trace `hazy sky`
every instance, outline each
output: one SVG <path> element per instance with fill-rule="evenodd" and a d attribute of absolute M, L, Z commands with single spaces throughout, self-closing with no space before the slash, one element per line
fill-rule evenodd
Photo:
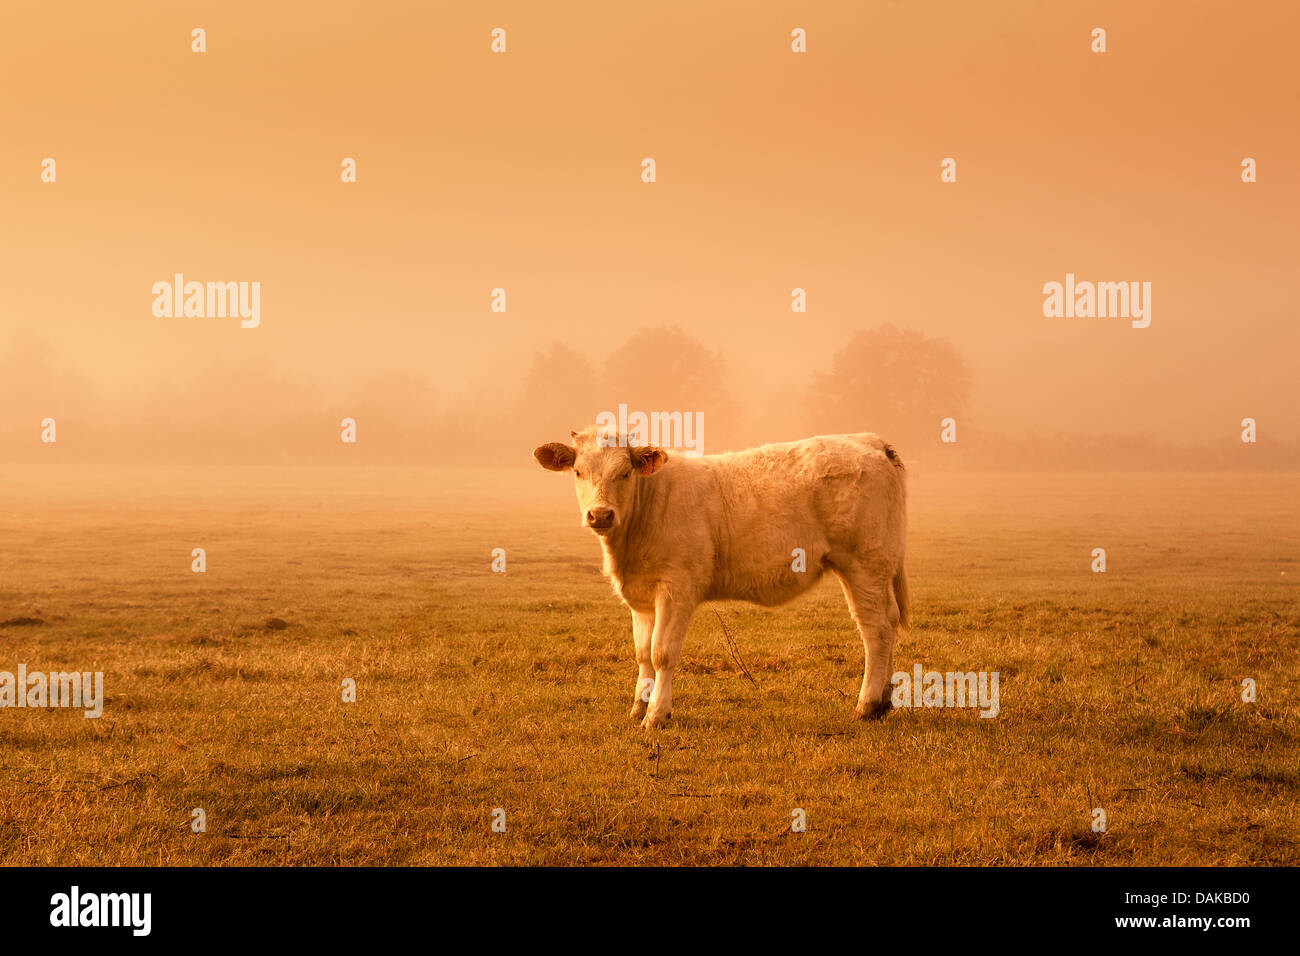
<path fill-rule="evenodd" d="M 725 356 L 734 375 L 800 384 L 858 329 L 889 322 L 951 341 L 972 368 L 972 412 L 994 430 L 1152 431 L 1191 442 L 1252 416 L 1281 437 L 1300 437 L 1296 295 L 1300 73 L 1295 52 L 1300 6 L 1293 3 L 825 2 L 492 3 L 65 3 L 7 0 L 0 52 L 0 350 L 12 330 L 49 338 L 58 359 L 109 393 L 190 379 L 214 359 L 261 362 L 326 388 L 395 368 L 428 376 L 443 393 L 512 381 L 537 345 L 561 339 L 599 360 L 641 326 L 675 324 Z M 152 284 L 178 271 L 189 279 L 261 282 L 261 327 L 242 330 L 234 319 L 154 318 Z M 1042 285 L 1070 272 L 1082 280 L 1151 282 L 1151 327 L 1135 330 L 1127 320 L 1044 318 Z M 790 312 L 791 288 L 807 289 L 808 314 Z M 339 182 L 342 158 L 357 159 L 358 183 Z M 1241 182 L 1242 157 L 1258 160 L 1258 183 Z M 492 288 L 507 289 L 508 312 L 489 311 Z M 191 53 L 191 28 L 207 30 L 207 53 Z M 492 28 L 507 30 L 507 53 L 490 52 Z M 957 160 L 957 183 L 939 182 L 944 157 Z M 641 182 L 641 158 L 657 160 L 657 183 Z M 807 30 L 807 54 L 790 52 L 794 27 Z M 42 158 L 57 160 L 57 183 L 41 183 Z M 1093 27 L 1107 30 L 1107 53 L 1091 52 Z"/>

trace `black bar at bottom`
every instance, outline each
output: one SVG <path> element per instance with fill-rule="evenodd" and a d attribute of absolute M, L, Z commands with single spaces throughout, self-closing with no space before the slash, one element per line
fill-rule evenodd
<path fill-rule="evenodd" d="M 805 943 L 827 936 L 895 950 L 931 941 L 940 946 L 1031 933 L 1024 939 L 1118 939 L 1186 941 L 1194 937 L 1230 946 L 1286 930 L 1298 883 L 1296 869 L 1094 868 L 1011 869 L 390 869 L 80 868 L 76 869 L 0 869 L 0 919 L 6 942 L 32 938 L 137 944 L 187 942 L 340 943 L 355 939 L 372 947 L 386 939 L 477 940 L 495 946 L 516 938 L 531 947 L 583 942 L 646 948 L 663 932 L 668 940 L 722 941 L 797 933 Z"/>

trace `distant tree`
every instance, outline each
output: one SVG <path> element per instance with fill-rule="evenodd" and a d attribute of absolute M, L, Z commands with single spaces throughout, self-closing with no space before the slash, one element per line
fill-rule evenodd
<path fill-rule="evenodd" d="M 267 357 L 251 357 L 242 360 L 215 359 L 175 381 L 160 382 L 140 401 L 139 420 L 123 438 L 133 457 L 205 464 L 311 464 L 319 462 L 318 451 L 329 434 L 337 434 L 325 417 L 325 406 L 318 388 L 288 377 Z"/>
<path fill-rule="evenodd" d="M 817 375 L 806 393 L 804 405 L 809 427 L 818 432 L 874 431 L 891 441 L 927 445 L 938 442 L 942 418 L 958 419 L 958 441 L 961 437 L 961 421 L 970 393 L 970 374 L 963 360 L 949 342 L 886 324 L 876 329 L 858 332 L 834 356 L 830 372 Z"/>
<path fill-rule="evenodd" d="M 423 373 L 404 369 L 391 369 L 371 375 L 354 387 L 348 402 L 335 404 L 330 415 L 322 415 L 324 446 L 330 450 L 331 459 L 381 464 L 444 463 L 449 456 L 448 448 L 437 440 L 439 423 L 444 419 L 437 390 Z M 357 423 L 357 444 L 353 447 L 342 444 L 339 439 L 341 418 L 352 417 Z"/>
<path fill-rule="evenodd" d="M 15 459 L 49 457 L 49 452 L 42 444 L 31 440 L 38 432 L 39 423 L 47 416 L 55 418 L 60 439 L 60 454 L 66 458 L 79 457 L 87 448 L 110 444 L 103 440 L 103 429 L 90 425 L 100 417 L 102 401 L 95 388 L 78 372 L 64 362 L 49 339 L 24 331 L 16 331 L 0 344 L 0 450 L 0 463 L 12 455 Z M 66 436 L 78 435 L 77 441 L 67 441 Z"/>
<path fill-rule="evenodd" d="M 592 423 L 603 406 L 592 363 L 575 349 L 555 341 L 546 349 L 534 349 L 531 364 L 521 380 L 514 418 L 520 440 L 527 444 L 529 452 L 537 445 L 549 441 L 567 440 L 570 430 L 581 429 Z"/>
<path fill-rule="evenodd" d="M 704 413 L 706 451 L 721 450 L 737 431 L 738 406 L 727 385 L 723 358 L 677 328 L 659 327 L 640 330 L 609 356 L 605 363 L 601 392 L 605 404 L 602 410 L 617 412 L 618 403 L 626 403 L 631 411 Z"/>

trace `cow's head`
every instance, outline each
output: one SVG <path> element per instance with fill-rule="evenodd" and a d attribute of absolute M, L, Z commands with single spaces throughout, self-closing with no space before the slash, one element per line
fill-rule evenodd
<path fill-rule="evenodd" d="M 555 442 L 542 445 L 535 449 L 534 456 L 543 467 L 553 471 L 573 470 L 582 524 L 600 535 L 607 535 L 616 529 L 625 518 L 634 499 L 636 482 L 652 475 L 668 461 L 668 454 L 655 446 L 631 447 L 614 437 L 603 437 L 604 433 L 593 426 L 580 433 L 571 431 L 573 445 Z"/>

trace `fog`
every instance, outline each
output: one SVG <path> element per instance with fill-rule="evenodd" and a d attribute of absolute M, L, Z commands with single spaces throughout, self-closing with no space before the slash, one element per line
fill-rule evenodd
<path fill-rule="evenodd" d="M 1293 367 L 1300 344 L 1291 294 L 1300 188 L 1286 160 L 1300 152 L 1291 47 L 1300 15 L 1292 5 L 1238 17 L 1227 2 L 1175 14 L 1104 4 L 1110 49 L 1092 53 L 1088 23 L 1046 4 L 826 4 L 793 14 L 785 4 L 664 4 L 632 14 L 589 3 L 556 11 L 506 2 L 492 12 L 509 33 L 508 53 L 494 56 L 482 17 L 415 4 L 357 18 L 350 3 L 291 10 L 232 8 L 206 14 L 210 51 L 190 53 L 189 28 L 165 3 L 81 12 L 67 25 L 20 1 L 0 46 L 0 75 L 25 93 L 9 104 L 0 178 L 0 460 L 204 464 L 528 464 L 531 449 L 620 408 L 703 414 L 706 453 L 833 431 L 878 431 L 909 461 L 930 469 L 1292 469 L 1300 467 L 1300 393 Z M 193 282 L 260 282 L 259 325 L 242 329 L 239 317 L 156 315 L 152 288 L 180 273 Z M 1127 315 L 1045 315 L 1048 283 L 1151 283 L 1142 327 Z M 791 27 L 807 30 L 808 52 L 790 51 Z M 343 159 L 356 159 L 357 182 L 341 181 Z M 356 421 L 356 443 L 341 442 L 343 418 Z M 42 442 L 44 419 L 55 419 L 58 442 Z M 57 180 L 42 182 L 43 159 L 56 160 Z M 1256 422 L 1256 442 L 1241 441 L 1246 418 Z M 643 182 L 643 159 L 655 159 L 655 181 Z M 1256 182 L 1242 181 L 1244 159 L 1255 161 Z"/>

